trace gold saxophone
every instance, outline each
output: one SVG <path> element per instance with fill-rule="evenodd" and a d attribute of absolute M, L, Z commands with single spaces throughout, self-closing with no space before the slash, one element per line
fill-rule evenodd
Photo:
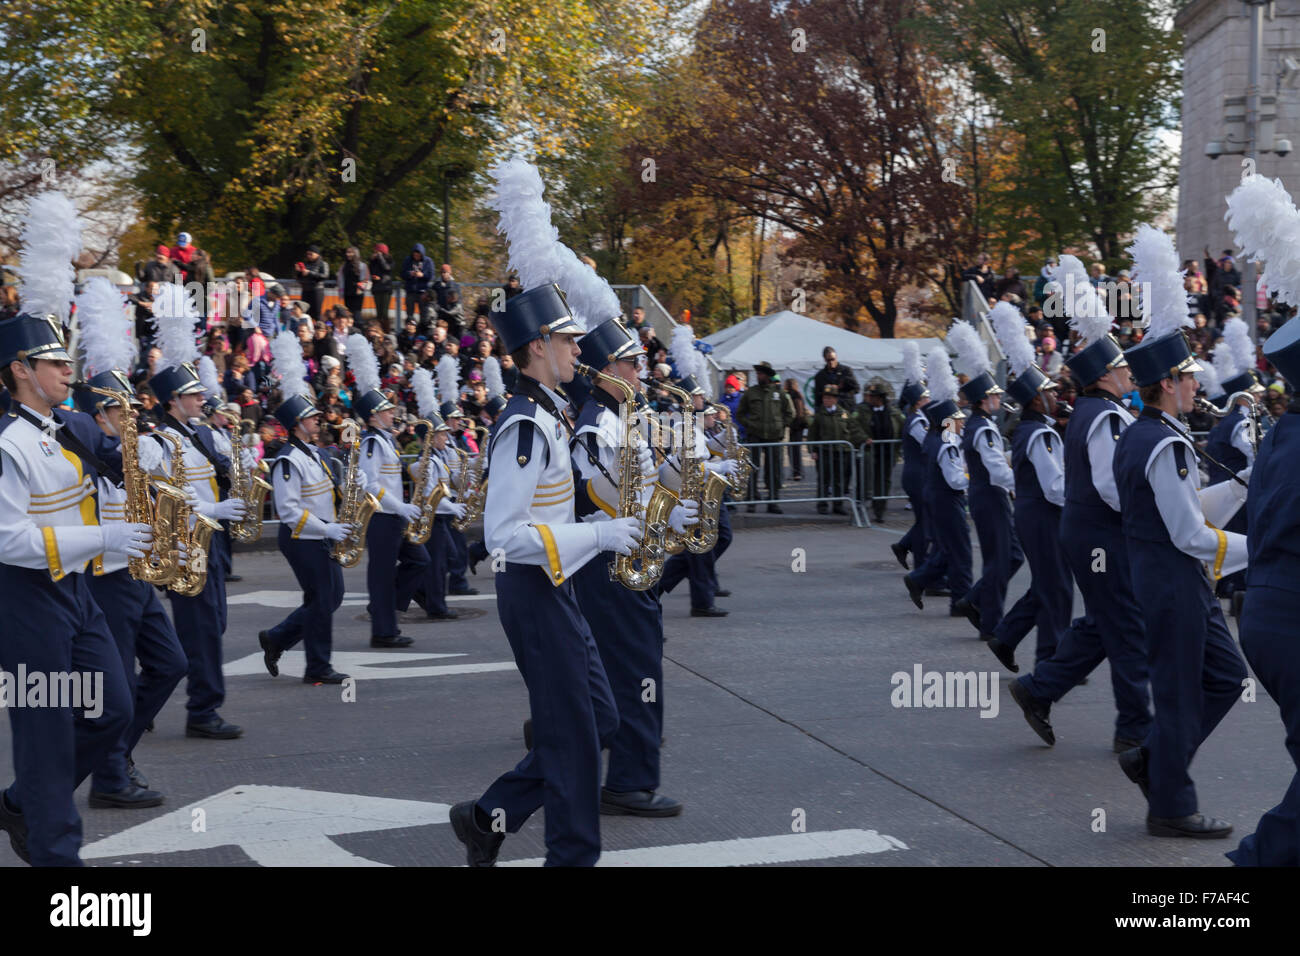
<path fill-rule="evenodd" d="M 426 419 L 418 419 L 414 425 L 424 424 L 426 429 L 419 458 L 412 469 L 413 480 L 411 502 L 421 507 L 420 517 L 407 524 L 404 533 L 408 541 L 415 544 L 424 544 L 430 536 L 437 507 L 442 498 L 451 493 L 446 481 L 440 479 L 430 494 L 430 485 L 434 472 L 431 461 L 435 431 L 433 424 Z"/>
<path fill-rule="evenodd" d="M 185 564 L 168 584 L 169 589 L 183 596 L 192 597 L 200 594 L 206 585 L 208 548 L 212 535 L 221 528 L 219 523 L 195 512 L 187 502 L 183 501 L 177 513 L 178 532 L 185 534 L 186 554 Z M 184 446 L 180 438 L 165 431 L 154 432 L 172 445 L 171 481 L 183 488 L 187 483 L 184 461 Z M 191 515 L 195 523 L 190 527 Z"/>
<path fill-rule="evenodd" d="M 619 448 L 619 500 L 616 516 L 620 518 L 635 518 L 641 523 L 642 541 L 630 555 L 617 555 L 609 567 L 609 578 L 632 590 L 642 591 L 654 586 L 662 576 L 667 556 L 666 540 L 670 531 L 669 516 L 678 499 L 669 490 L 657 485 L 652 493 L 648 504 L 642 505 L 642 493 L 645 480 L 640 468 L 639 450 L 644 440 L 639 430 L 636 412 L 636 395 L 632 386 L 620 379 L 606 375 L 580 363 L 577 371 L 618 391 L 623 397 L 619 409 L 621 444 Z"/>
<path fill-rule="evenodd" d="M 351 568 L 359 563 L 365 548 L 365 537 L 370 519 L 379 508 L 379 503 L 376 498 L 364 489 L 363 479 L 359 464 L 360 430 L 355 422 L 349 420 L 341 427 L 341 444 L 348 446 L 348 462 L 340 490 L 341 502 L 337 514 L 338 522 L 350 525 L 352 529 L 348 536 L 333 545 L 332 556 L 342 567 Z"/>
<path fill-rule="evenodd" d="M 462 463 L 462 476 L 456 494 L 457 501 L 465 504 L 466 510 L 463 516 L 452 520 L 452 527 L 463 532 L 482 514 L 485 504 L 488 481 L 483 476 L 487 458 L 487 451 L 485 443 L 479 442 L 480 451 L 468 466 Z"/>
<path fill-rule="evenodd" d="M 126 494 L 125 522 L 150 525 L 153 538 L 151 550 L 142 558 L 128 558 L 128 571 L 132 578 L 161 586 L 167 586 L 181 570 L 179 542 L 186 534 L 186 516 L 188 512 L 185 493 L 174 485 L 151 477 L 140 469 L 138 461 L 138 424 L 128 394 L 90 386 L 91 391 L 114 398 L 121 404 L 122 412 L 118 427 L 122 460 L 123 483 Z M 156 490 L 156 504 L 149 494 L 150 485 Z"/>
<path fill-rule="evenodd" d="M 668 552 L 675 555 L 685 549 L 697 554 L 709 552 L 716 546 L 718 535 L 718 518 L 724 494 L 728 486 L 728 480 L 707 469 L 695 454 L 695 434 L 693 396 L 683 390 L 662 381 L 658 385 L 675 396 L 682 403 L 681 443 L 678 461 L 682 482 L 677 496 L 682 500 L 693 500 L 699 504 L 698 522 L 680 534 L 670 530 L 667 545 Z"/>
<path fill-rule="evenodd" d="M 754 469 L 754 463 L 748 451 L 739 444 L 738 431 L 728 409 L 725 421 L 726 435 L 726 458 L 735 461 L 738 465 L 728 481 L 733 493 L 742 496 L 747 495 L 749 479 Z M 720 409 L 725 409 L 725 406 L 715 406 Z"/>
<path fill-rule="evenodd" d="M 242 541 L 253 540 L 260 537 L 263 523 L 263 511 L 267 494 L 271 491 L 271 485 L 257 474 L 245 468 L 242 461 L 241 452 L 248 444 L 254 424 L 251 420 L 233 416 L 218 409 L 216 413 L 226 419 L 234 428 L 240 439 L 237 443 L 232 441 L 232 454 L 230 459 L 229 474 L 230 485 L 229 496 L 243 501 L 246 507 L 246 517 L 240 521 L 231 523 L 229 530 L 232 539 Z"/>

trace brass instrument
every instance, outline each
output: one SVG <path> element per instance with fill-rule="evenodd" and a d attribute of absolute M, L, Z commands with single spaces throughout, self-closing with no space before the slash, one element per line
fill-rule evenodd
<path fill-rule="evenodd" d="M 342 567 L 349 568 L 359 563 L 364 552 L 366 531 L 370 520 L 379 508 L 379 501 L 365 489 L 363 476 L 359 467 L 360 429 L 354 421 L 347 421 L 341 428 L 341 445 L 348 446 L 348 460 L 340 491 L 341 502 L 337 514 L 337 521 L 352 526 L 348 536 L 333 544 L 331 555 Z"/>
<path fill-rule="evenodd" d="M 186 552 L 185 565 L 168 584 L 169 589 L 183 596 L 193 597 L 201 593 L 206 584 L 208 548 L 212 535 L 221 528 L 219 522 L 195 513 L 187 501 L 183 501 L 178 511 L 178 531 L 185 534 Z M 187 483 L 184 461 L 184 446 L 180 438 L 165 431 L 154 432 L 172 445 L 172 481 L 183 488 Z M 191 515 L 194 523 L 190 525 Z"/>
<path fill-rule="evenodd" d="M 725 420 L 726 436 L 726 458 L 736 462 L 736 469 L 728 480 L 731 490 L 742 497 L 747 494 L 749 480 L 755 466 L 749 451 L 739 444 L 738 431 L 729 411 Z M 725 408 L 725 406 L 715 406 L 719 408 Z"/>
<path fill-rule="evenodd" d="M 456 500 L 467 507 L 463 517 L 452 519 L 452 527 L 458 531 L 464 531 L 482 514 L 486 499 L 487 483 L 483 476 L 487 458 L 487 452 L 484 443 L 479 443 L 480 450 L 471 463 L 462 462 L 461 478 L 456 491 Z"/>
<path fill-rule="evenodd" d="M 670 554 L 676 554 L 685 549 L 697 554 L 709 552 L 716 546 L 718 535 L 718 518 L 724 494 L 729 484 L 727 479 L 707 469 L 695 455 L 695 434 L 693 398 L 689 393 L 665 382 L 659 382 L 660 386 L 673 395 L 682 403 L 681 424 L 682 437 L 678 463 L 682 481 L 678 494 L 679 500 L 694 500 L 699 504 L 698 522 L 680 535 L 670 530 L 666 547 Z"/>
<path fill-rule="evenodd" d="M 414 425 L 424 424 L 426 429 L 419 458 L 411 470 L 413 478 L 411 502 L 420 506 L 421 510 L 420 516 L 407 524 L 403 535 L 413 544 L 424 544 L 430 536 L 437 507 L 441 499 L 452 492 L 444 479 L 439 481 L 430 494 L 430 485 L 434 472 L 430 459 L 433 450 L 434 426 L 428 420 L 418 419 Z"/>
<path fill-rule="evenodd" d="M 1264 435 L 1272 423 L 1272 418 L 1260 402 L 1248 391 L 1243 390 L 1234 393 L 1228 397 L 1222 410 L 1209 400 L 1198 398 L 1194 400 L 1195 407 L 1217 419 L 1225 418 L 1232 413 L 1238 400 L 1244 398 L 1250 403 L 1247 413 L 1247 438 L 1256 453 Z"/>
<path fill-rule="evenodd" d="M 241 437 L 239 442 L 232 441 L 232 452 L 229 469 L 230 490 L 229 496 L 243 501 L 246 507 L 245 519 L 230 524 L 229 532 L 232 539 L 242 541 L 258 539 L 261 535 L 263 519 L 263 511 L 267 494 L 271 491 L 271 485 L 257 474 L 249 472 L 243 465 L 241 451 L 248 447 L 254 424 L 251 420 L 233 416 L 219 409 L 214 413 L 226 419 Z"/>
<path fill-rule="evenodd" d="M 667 555 L 666 540 L 671 531 L 669 516 L 678 499 L 670 491 L 657 484 L 647 504 L 642 503 L 644 481 L 638 453 L 644 439 L 638 428 L 635 389 L 623 380 L 606 375 L 582 364 L 577 364 L 577 371 L 618 391 L 623 397 L 619 409 L 619 421 L 621 444 L 618 450 L 619 500 L 616 515 L 621 518 L 634 518 L 641 523 L 642 541 L 630 555 L 616 555 L 608 570 L 611 579 L 632 590 L 643 591 L 653 587 L 662 577 Z"/>
<path fill-rule="evenodd" d="M 125 522 L 150 525 L 153 538 L 151 550 L 142 558 L 128 557 L 128 571 L 132 578 L 161 586 L 168 585 L 181 570 L 180 550 L 176 544 L 186 533 L 186 517 L 188 510 L 184 491 L 172 484 L 153 478 L 141 471 L 138 461 L 138 435 L 137 413 L 131 408 L 129 395 L 89 385 L 91 391 L 116 399 L 123 409 L 118 428 L 122 458 L 123 485 L 126 493 Z M 149 496 L 150 485 L 156 490 L 156 502 Z"/>

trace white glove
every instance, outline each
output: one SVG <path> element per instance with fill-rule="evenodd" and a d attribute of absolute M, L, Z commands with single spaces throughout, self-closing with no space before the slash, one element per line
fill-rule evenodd
<path fill-rule="evenodd" d="M 337 542 L 345 539 L 351 532 L 353 526 L 343 523 L 327 523 L 324 529 L 323 535 L 326 540 L 333 542 Z"/>
<path fill-rule="evenodd" d="M 699 507 L 696 501 L 688 499 L 682 501 L 671 510 L 669 517 L 669 523 L 673 531 L 679 534 L 684 533 L 687 528 L 696 525 L 698 521 Z"/>
<path fill-rule="evenodd" d="M 201 512 L 201 508 L 204 504 L 198 495 L 196 490 L 193 485 L 187 484 L 182 486 L 181 490 L 185 493 L 185 498 L 187 506 L 192 510 L 196 512 Z"/>
<path fill-rule="evenodd" d="M 960 437 L 957 433 L 945 429 L 942 433 L 941 438 L 941 443 L 958 447 L 962 444 Z"/>
<path fill-rule="evenodd" d="M 245 469 L 251 473 L 257 466 L 257 460 L 256 456 L 252 450 L 248 448 L 240 448 L 240 459 Z"/>
<path fill-rule="evenodd" d="M 463 518 L 467 511 L 467 505 L 459 502 L 448 502 L 446 513 L 450 514 L 456 519 Z"/>
<path fill-rule="evenodd" d="M 240 499 L 228 499 L 220 502 L 200 502 L 196 510 L 204 516 L 216 520 L 223 520 L 240 521 L 247 515 L 247 508 L 245 502 Z"/>
<path fill-rule="evenodd" d="M 177 553 L 179 566 L 183 568 L 188 566 L 188 549 L 186 541 L 178 537 L 175 542 L 175 549 Z"/>
<path fill-rule="evenodd" d="M 641 541 L 642 533 L 639 521 L 634 518 L 616 518 L 611 520 L 592 524 L 596 537 L 596 544 L 599 551 L 610 551 L 626 556 L 631 554 L 633 546 Z"/>
<path fill-rule="evenodd" d="M 1253 463 L 1249 466 L 1236 473 L 1236 477 L 1240 479 L 1248 484 L 1250 480 L 1253 469 Z"/>
<path fill-rule="evenodd" d="M 137 444 L 137 459 L 140 467 L 144 472 L 153 473 L 161 470 L 163 459 L 163 451 L 161 445 L 155 440 L 139 440 Z"/>
<path fill-rule="evenodd" d="M 419 505 L 411 503 L 399 503 L 397 506 L 397 515 L 407 522 L 417 521 L 423 511 Z"/>
<path fill-rule="evenodd" d="M 149 550 L 153 540 L 150 525 L 141 523 L 110 522 L 101 526 L 102 532 L 104 553 L 124 553 L 133 558 L 143 558 Z"/>
<path fill-rule="evenodd" d="M 710 461 L 707 465 L 709 470 L 724 477 L 731 477 L 736 471 L 738 467 L 738 463 L 733 459 L 726 459 L 719 461 Z"/>
<path fill-rule="evenodd" d="M 638 460 L 641 473 L 644 478 L 649 478 L 658 474 L 658 465 L 653 450 L 648 446 L 643 445 L 638 450 Z"/>

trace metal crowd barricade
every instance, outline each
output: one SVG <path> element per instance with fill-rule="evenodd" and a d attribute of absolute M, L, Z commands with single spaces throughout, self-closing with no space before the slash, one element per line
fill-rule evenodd
<path fill-rule="evenodd" d="M 810 442 L 745 442 L 742 447 L 748 450 L 755 466 L 752 473 L 748 492 L 743 499 L 731 499 L 734 505 L 759 505 L 793 503 L 842 503 L 847 506 L 854 527 L 867 527 L 856 496 L 858 485 L 857 455 L 851 443 L 844 440 Z M 793 470 L 787 468 L 788 449 L 796 451 L 802 463 L 803 482 L 813 481 L 812 494 L 806 493 L 807 486 L 801 483 L 793 496 L 787 493 L 795 482 L 786 475 Z M 803 455 L 802 448 L 817 452 L 821 460 L 815 463 Z M 777 495 L 772 495 L 772 471 L 779 472 Z M 767 489 L 768 498 L 758 498 L 760 487 Z"/>

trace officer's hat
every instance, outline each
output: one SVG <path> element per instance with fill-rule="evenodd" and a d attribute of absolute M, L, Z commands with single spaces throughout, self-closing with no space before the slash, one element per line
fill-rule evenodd
<path fill-rule="evenodd" d="M 450 427 L 438 413 L 430 413 L 426 418 L 433 426 L 435 432 L 440 431 L 451 431 Z M 427 427 L 423 424 L 416 424 L 414 429 L 417 436 L 423 441 L 427 432 Z"/>
<path fill-rule="evenodd" d="M 923 410 L 932 427 L 940 427 L 946 418 L 964 419 L 966 415 L 952 399 L 936 403 L 932 402 Z"/>
<path fill-rule="evenodd" d="M 1091 385 L 1112 369 L 1128 365 L 1126 354 L 1114 337 L 1110 334 L 1073 353 L 1065 362 L 1077 382 L 1084 386 Z"/>
<path fill-rule="evenodd" d="M 353 408 L 356 416 L 366 423 L 373 414 L 392 409 L 396 407 L 387 397 L 384 393 L 376 389 L 371 389 L 355 400 Z"/>
<path fill-rule="evenodd" d="M 822 396 L 829 395 L 838 397 L 840 394 L 840 388 L 832 383 L 824 386 L 822 392 Z"/>
<path fill-rule="evenodd" d="M 1179 329 L 1174 332 L 1157 338 L 1151 337 L 1145 338 L 1137 345 L 1130 348 L 1123 353 L 1128 362 L 1135 383 L 1139 388 L 1155 384 L 1177 373 L 1201 371 L 1203 367 L 1196 361 L 1183 331 Z"/>
<path fill-rule="evenodd" d="M 1300 322 L 1293 318 L 1285 323 L 1266 340 L 1263 350 L 1264 355 L 1274 367 L 1291 385 L 1293 389 L 1300 387 Z"/>
<path fill-rule="evenodd" d="M 755 371 L 764 372 L 771 376 L 776 377 L 776 372 L 769 362 L 763 361 L 753 366 Z"/>
<path fill-rule="evenodd" d="M 616 361 L 646 354 L 638 339 L 616 317 L 602 323 L 584 335 L 579 342 L 581 362 L 599 371 Z"/>
<path fill-rule="evenodd" d="M 167 368 L 156 374 L 149 381 L 150 386 L 157 396 L 164 408 L 172 398 L 192 394 L 205 394 L 206 390 L 201 381 L 194 365 L 187 363 L 176 367 Z"/>
<path fill-rule="evenodd" d="M 691 395 L 705 395 L 704 390 L 697 381 L 693 375 L 688 375 L 679 379 L 676 384 L 677 388 Z"/>
<path fill-rule="evenodd" d="M 1057 384 L 1047 377 L 1037 366 L 1029 365 L 1013 381 L 1008 384 L 1006 391 L 1011 398 L 1022 406 L 1027 407 L 1041 391 L 1055 389 Z"/>
<path fill-rule="evenodd" d="M 439 408 L 439 414 L 442 419 L 450 419 L 454 417 L 464 417 L 463 412 L 455 402 L 451 401 L 442 402 Z"/>
<path fill-rule="evenodd" d="M 14 361 L 27 361 L 35 359 L 66 362 L 74 361 L 66 350 L 61 327 L 56 316 L 23 313 L 0 322 L 0 367 L 6 368 Z"/>
<path fill-rule="evenodd" d="M 968 380 L 965 384 L 960 386 L 960 390 L 970 403 L 976 404 L 988 395 L 1002 394 L 1004 390 L 998 385 L 990 373 L 986 371 Z"/>
<path fill-rule="evenodd" d="M 134 396 L 134 390 L 125 373 L 116 369 L 96 374 L 85 382 L 74 385 L 74 399 L 76 406 L 80 411 L 93 416 L 105 408 L 119 407 L 119 401 L 91 390 L 91 386 L 125 393 L 129 396 L 130 404 L 137 407 L 142 403 Z"/>
<path fill-rule="evenodd" d="M 511 352 L 542 336 L 559 333 L 583 334 L 586 330 L 573 316 L 561 290 L 553 282 L 529 289 L 509 299 L 504 313 L 495 313 L 493 322 L 507 352 Z"/>
<path fill-rule="evenodd" d="M 1224 402 L 1226 398 L 1238 392 L 1262 389 L 1262 385 L 1253 369 L 1247 369 L 1240 374 L 1221 383 L 1224 390 Z"/>
<path fill-rule="evenodd" d="M 312 416 L 321 414 L 320 410 L 315 406 L 311 399 L 304 395 L 296 395 L 290 397 L 281 403 L 274 413 L 275 416 L 286 429 L 291 433 L 296 425 L 301 421 Z"/>
<path fill-rule="evenodd" d="M 500 414 L 502 410 L 506 407 L 507 402 L 502 396 L 498 395 L 490 398 L 484 406 L 489 415 L 494 417 Z"/>
<path fill-rule="evenodd" d="M 901 390 L 898 404 L 900 408 L 906 408 L 911 406 L 923 398 L 928 396 L 929 392 L 924 383 L 912 382 L 908 381 Z"/>

